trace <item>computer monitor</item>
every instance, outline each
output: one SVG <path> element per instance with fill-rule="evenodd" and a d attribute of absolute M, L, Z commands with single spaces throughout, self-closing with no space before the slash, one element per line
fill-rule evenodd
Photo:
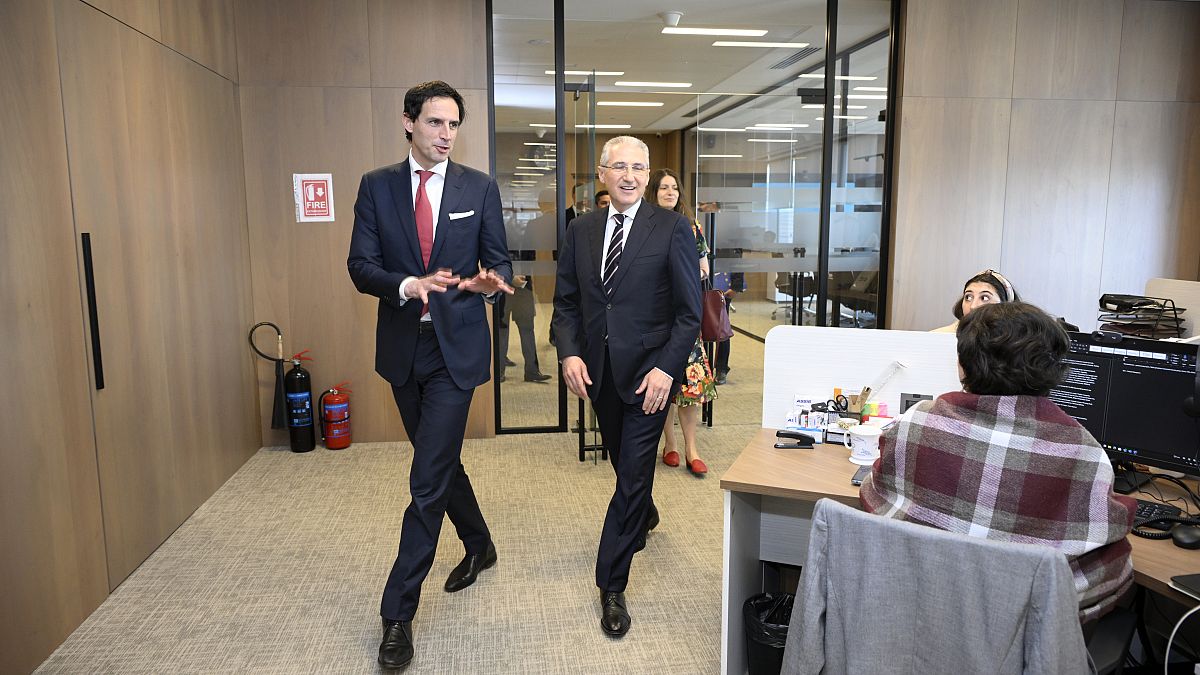
<path fill-rule="evenodd" d="M 1089 431 L 1105 449 L 1114 465 L 1124 462 L 1135 462 L 1162 469 L 1200 475 L 1200 420 L 1189 416 L 1184 410 L 1184 399 L 1196 395 L 1197 345 L 1124 337 L 1109 333 L 1070 333 L 1070 353 L 1063 359 L 1070 368 L 1062 383 L 1050 392 L 1050 398 Z M 1136 477 L 1126 477 L 1134 483 L 1124 486 L 1131 490 L 1137 483 Z"/>

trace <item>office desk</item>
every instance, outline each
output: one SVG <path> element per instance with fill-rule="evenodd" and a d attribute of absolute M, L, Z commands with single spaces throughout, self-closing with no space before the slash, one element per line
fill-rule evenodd
<path fill-rule="evenodd" d="M 772 447 L 776 439 L 774 429 L 761 429 L 721 479 L 721 488 L 725 491 L 722 618 L 722 674 L 740 675 L 746 672 L 746 656 L 742 603 L 762 589 L 761 560 L 802 566 L 806 559 L 812 513 L 817 499 L 828 498 L 859 508 L 858 488 L 849 482 L 857 466 L 848 461 L 849 450 L 839 445 L 818 445 L 814 450 L 780 450 Z M 1170 540 L 1151 540 L 1130 536 L 1136 583 L 1188 606 L 1196 601 L 1168 587 L 1170 576 L 1200 572 L 1200 552 L 1175 547 Z M 1174 485 L 1162 485 L 1163 492 L 1172 496 L 1180 494 Z"/>

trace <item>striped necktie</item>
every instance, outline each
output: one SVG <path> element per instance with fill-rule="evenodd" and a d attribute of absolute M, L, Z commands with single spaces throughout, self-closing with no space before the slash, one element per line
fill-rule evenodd
<path fill-rule="evenodd" d="M 623 248 L 623 241 L 624 237 L 623 226 L 625 215 L 619 213 L 614 215 L 616 226 L 613 231 L 605 259 L 604 274 L 602 282 L 606 295 L 612 296 L 612 286 L 619 264 Z"/>

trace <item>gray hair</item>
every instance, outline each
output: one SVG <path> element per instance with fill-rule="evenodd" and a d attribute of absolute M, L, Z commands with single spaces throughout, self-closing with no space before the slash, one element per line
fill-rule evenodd
<path fill-rule="evenodd" d="M 628 144 L 636 146 L 644 152 L 647 157 L 647 161 L 649 161 L 649 150 L 647 145 L 641 140 L 635 137 L 634 136 L 618 136 L 607 141 L 603 147 L 600 159 L 600 165 L 607 165 L 610 152 L 610 149 L 623 144 Z"/>

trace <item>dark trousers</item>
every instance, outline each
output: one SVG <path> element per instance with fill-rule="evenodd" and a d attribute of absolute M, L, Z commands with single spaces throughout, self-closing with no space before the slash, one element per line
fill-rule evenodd
<path fill-rule="evenodd" d="M 541 371 L 539 365 L 534 327 L 534 315 L 530 313 L 519 313 L 510 306 L 506 308 L 504 320 L 500 324 L 498 338 L 502 354 L 502 363 L 508 361 L 509 333 L 510 326 L 515 322 L 518 330 L 524 364 L 524 376 L 529 377 L 539 375 Z"/>
<path fill-rule="evenodd" d="M 616 487 L 609 504 L 599 544 L 596 567 L 596 584 L 602 591 L 625 592 L 633 555 L 645 545 L 645 529 L 650 512 L 653 508 L 652 491 L 658 444 L 668 409 L 649 415 L 644 414 L 640 402 L 631 406 L 623 402 L 615 386 L 607 354 L 600 387 L 593 403 L 605 448 L 616 476 Z"/>
<path fill-rule="evenodd" d="M 432 565 L 444 515 L 448 515 L 469 554 L 485 553 L 490 535 L 468 477 L 460 461 L 462 443 L 473 390 L 459 390 L 447 370 L 434 332 L 422 332 L 418 339 L 412 375 L 404 386 L 393 387 L 393 393 L 409 438 L 414 448 L 409 480 L 411 500 L 404 514 L 398 552 L 384 589 L 380 613 L 386 619 L 407 621 L 413 618 L 419 602 L 421 585 Z"/>

